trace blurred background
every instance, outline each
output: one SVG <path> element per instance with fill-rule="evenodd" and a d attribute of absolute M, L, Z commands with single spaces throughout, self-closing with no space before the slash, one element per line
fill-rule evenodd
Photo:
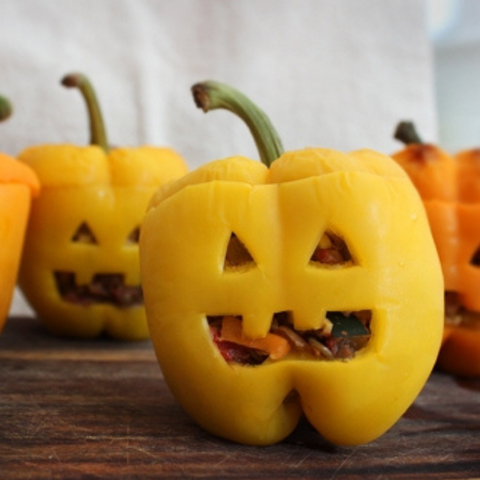
<path fill-rule="evenodd" d="M 430 0 L 427 5 L 429 36 L 431 42 L 434 61 L 434 72 L 436 99 L 435 105 L 438 122 L 438 129 L 435 136 L 444 148 L 451 152 L 480 146 L 480 89 L 479 85 L 480 73 L 480 2 L 473 0 Z"/>
<path fill-rule="evenodd" d="M 287 151 L 313 145 L 348 151 L 367 147 L 391 154 L 401 147 L 391 136 L 398 121 L 405 119 L 414 121 L 425 140 L 438 142 L 449 151 L 480 145 L 480 120 L 476 113 L 480 100 L 476 71 L 480 69 L 480 3 L 473 0 L 264 0 L 135 0 L 1 0 L 0 59 L 0 91 L 14 103 L 14 115 L 0 126 L 0 150 L 14 156 L 30 145 L 61 143 L 84 145 L 89 141 L 85 107 L 78 92 L 61 87 L 60 80 L 66 73 L 78 71 L 87 74 L 98 92 L 111 145 L 169 145 L 183 155 L 191 169 L 213 159 L 239 154 L 257 158 L 255 147 L 245 126 L 229 112 L 217 111 L 206 115 L 195 107 L 189 90 L 193 83 L 212 78 L 240 89 L 267 112 L 282 138 Z M 11 310 L 12 315 L 31 312 L 17 290 Z"/>

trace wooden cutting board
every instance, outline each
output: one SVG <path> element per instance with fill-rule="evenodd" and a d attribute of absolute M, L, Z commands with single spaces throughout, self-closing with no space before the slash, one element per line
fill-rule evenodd
<path fill-rule="evenodd" d="M 58 339 L 50 336 L 34 318 L 10 318 L 0 338 L 0 479 L 177 479 L 363 479 L 457 479 L 480 478 L 480 379 L 466 380 L 435 372 L 415 403 L 389 432 L 371 444 L 350 448 L 332 446 L 326 442 L 304 421 L 285 442 L 269 447 L 251 447 L 234 444 L 212 436 L 197 427 L 175 402 L 163 379 L 150 342 L 127 343 L 104 339 L 88 341 Z"/>

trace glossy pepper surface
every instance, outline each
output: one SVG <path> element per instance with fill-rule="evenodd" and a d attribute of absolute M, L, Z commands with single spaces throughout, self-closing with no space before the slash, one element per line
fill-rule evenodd
<path fill-rule="evenodd" d="M 411 123 L 403 122 L 398 127 L 395 137 L 406 143 L 406 147 L 392 156 L 409 175 L 422 197 L 442 265 L 445 285 L 445 324 L 443 344 L 438 359 L 438 366 L 443 370 L 460 375 L 475 376 L 480 375 L 480 181 L 480 149 L 466 150 L 454 155 L 449 154 L 436 145 L 422 142 Z"/>
<path fill-rule="evenodd" d="M 433 366 L 441 340 L 443 316 L 443 289 L 440 266 L 421 201 L 405 173 L 390 158 L 366 149 L 346 154 L 329 149 L 311 148 L 281 154 L 270 166 L 239 156 L 208 163 L 178 180 L 160 188 L 152 200 L 142 227 L 140 243 L 141 268 L 149 327 L 159 363 L 169 387 L 184 409 L 206 430 L 236 442 L 260 445 L 276 443 L 290 434 L 303 414 L 328 441 L 348 446 L 372 441 L 393 425 L 418 395 Z M 195 88 L 223 89 L 215 83 L 208 83 Z M 336 242 L 343 246 L 337 250 L 331 246 Z M 332 258 L 342 250 L 341 259 Z M 167 234 L 162 225 L 171 226 Z"/>
<path fill-rule="evenodd" d="M 138 258 L 138 239 L 140 225 L 150 198 L 159 185 L 186 173 L 186 166 L 180 156 L 171 149 L 149 147 L 108 149 L 105 134 L 99 133 L 98 125 L 92 128 L 92 145 L 83 147 L 71 145 L 46 145 L 29 148 L 20 154 L 19 158 L 36 172 L 43 186 L 42 194 L 35 200 L 28 229 L 20 276 L 21 290 L 47 328 L 56 335 L 89 338 L 97 336 L 104 332 L 117 339 L 132 340 L 147 338 L 149 334 L 143 305 Z M 86 88 L 86 79 L 81 76 L 69 76 L 65 82 Z"/>
<path fill-rule="evenodd" d="M 3 329 L 9 310 L 17 276 L 27 223 L 29 215 L 32 197 L 38 196 L 39 188 L 38 179 L 32 170 L 6 154 L 0 153 L 0 240 L 1 244 L 0 253 L 0 331 Z M 7 99 L 0 97 L 0 121 L 10 116 L 11 108 Z"/>

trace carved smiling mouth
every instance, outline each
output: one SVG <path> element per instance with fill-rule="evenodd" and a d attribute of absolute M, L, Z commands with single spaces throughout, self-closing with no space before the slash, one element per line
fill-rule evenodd
<path fill-rule="evenodd" d="M 246 365 L 260 365 L 268 359 L 274 361 L 279 360 L 292 352 L 296 358 L 327 360 L 348 360 L 354 358 L 357 352 L 366 347 L 371 337 L 370 325 L 373 313 L 369 310 L 349 312 L 328 312 L 326 325 L 320 329 L 296 331 L 291 321 L 289 312 L 281 312 L 274 315 L 270 331 L 264 339 L 252 340 L 245 337 L 242 332 L 242 321 L 241 316 L 208 316 L 207 318 L 213 342 L 227 363 Z"/>
<path fill-rule="evenodd" d="M 77 285 L 75 272 L 55 271 L 54 276 L 58 292 L 63 300 L 67 302 L 83 306 L 89 306 L 95 304 L 109 304 L 121 308 L 125 308 L 143 305 L 143 294 L 140 286 L 134 286 L 124 285 L 124 274 L 96 274 L 93 279 L 89 284 Z"/>

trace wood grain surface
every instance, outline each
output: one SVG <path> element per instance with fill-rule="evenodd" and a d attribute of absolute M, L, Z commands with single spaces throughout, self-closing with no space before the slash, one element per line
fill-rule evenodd
<path fill-rule="evenodd" d="M 269 447 L 252 447 L 237 445 L 212 436 L 200 429 L 181 410 L 165 385 L 150 342 L 125 343 L 108 340 L 84 341 L 57 339 L 46 333 L 37 320 L 29 318 L 10 318 L 0 338 L 0 479 L 186 479 L 204 478 L 217 479 L 455 479 L 480 478 L 480 380 L 466 380 L 435 372 L 416 402 L 390 431 L 371 444 L 352 448 L 337 447 L 327 443 L 304 421 L 285 442 Z"/>

